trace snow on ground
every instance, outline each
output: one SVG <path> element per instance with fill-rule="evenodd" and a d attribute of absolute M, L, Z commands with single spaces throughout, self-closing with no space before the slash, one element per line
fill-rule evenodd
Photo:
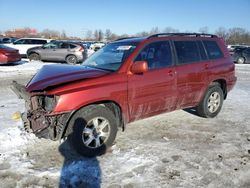
<path fill-rule="evenodd" d="M 21 59 L 23 60 L 12 64 L 4 65 L 0 65 L 0 79 L 8 78 L 14 76 L 18 75 L 19 76 L 25 75 L 34 74 L 36 73 L 38 69 L 40 69 L 43 65 L 48 64 L 53 64 L 51 63 L 43 63 L 39 61 L 30 61 L 27 59 Z"/>
<path fill-rule="evenodd" d="M 250 65 L 237 65 L 236 70 L 238 81 L 234 89 L 225 101 L 221 112 L 216 118 L 210 119 L 201 118 L 195 115 L 190 111 L 179 110 L 132 123 L 128 126 L 125 132 L 118 132 L 116 143 L 105 155 L 94 158 L 85 158 L 80 156 L 71 149 L 67 141 L 60 143 L 38 138 L 23 131 L 21 122 L 12 119 L 12 114 L 17 111 L 24 111 L 24 102 L 16 98 L 7 86 L 0 87 L 0 177 L 1 187 L 57 187 L 61 184 L 61 187 L 102 187 L 114 188 L 125 187 L 209 187 L 250 187 L 250 98 Z M 31 75 L 44 64 L 38 62 L 17 65 L 12 67 L 20 72 L 20 77 L 24 75 Z M 8 66 L 5 70 L 1 65 L 0 70 L 1 83 L 6 81 L 3 75 L 10 75 L 9 73 L 14 71 Z"/>

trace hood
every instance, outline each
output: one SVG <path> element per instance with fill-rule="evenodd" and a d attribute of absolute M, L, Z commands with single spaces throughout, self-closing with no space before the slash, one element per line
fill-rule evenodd
<path fill-rule="evenodd" d="M 102 76 L 111 72 L 107 71 L 106 71 L 98 69 L 90 68 L 82 66 L 72 65 L 44 65 L 36 75 L 32 78 L 28 84 L 27 83 L 26 89 L 28 92 L 37 91 L 41 91 L 49 87 L 74 81 L 85 79 L 93 78 Z"/>
<path fill-rule="evenodd" d="M 42 49 L 42 46 L 38 46 L 30 48 L 29 47 L 28 51 L 39 49 Z"/>

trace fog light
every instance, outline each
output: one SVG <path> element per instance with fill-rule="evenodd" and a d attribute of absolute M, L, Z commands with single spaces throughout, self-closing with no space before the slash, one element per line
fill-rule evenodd
<path fill-rule="evenodd" d="M 18 111 L 16 112 L 12 115 L 12 119 L 16 121 L 20 120 L 21 118 L 21 112 Z"/>

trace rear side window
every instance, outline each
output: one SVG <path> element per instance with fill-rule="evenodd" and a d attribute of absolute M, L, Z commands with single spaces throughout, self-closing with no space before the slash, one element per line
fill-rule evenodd
<path fill-rule="evenodd" d="M 69 44 L 67 43 L 60 43 L 59 46 L 59 48 L 66 49 L 70 48 L 69 47 Z"/>
<path fill-rule="evenodd" d="M 183 64 L 187 63 L 200 61 L 200 57 L 198 47 L 195 41 L 174 41 L 174 43 L 177 55 L 178 61 L 179 64 Z"/>
<path fill-rule="evenodd" d="M 209 59 L 218 59 L 223 57 L 223 54 L 220 49 L 217 43 L 215 42 L 217 41 L 203 41 L 205 47 L 208 55 Z"/>
<path fill-rule="evenodd" d="M 76 45 L 70 44 L 69 43 L 70 49 L 73 49 L 77 47 Z"/>

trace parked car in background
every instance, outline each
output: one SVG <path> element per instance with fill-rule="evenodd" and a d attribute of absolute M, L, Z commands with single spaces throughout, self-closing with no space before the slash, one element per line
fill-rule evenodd
<path fill-rule="evenodd" d="M 4 45 L 0 44 L 0 65 L 4 64 L 8 64 L 22 60 L 21 59 L 21 57 L 18 51 L 18 50 L 8 47 Z"/>
<path fill-rule="evenodd" d="M 87 51 L 87 57 L 91 56 L 95 51 L 89 47 L 95 42 L 89 42 L 83 41 L 85 42 L 81 42 L 85 47 L 86 45 Z"/>
<path fill-rule="evenodd" d="M 95 51 L 99 50 L 100 49 L 104 46 L 105 46 L 105 43 L 99 42 L 95 42 L 97 43 L 94 43 L 90 45 L 90 49 L 94 50 Z"/>
<path fill-rule="evenodd" d="M 80 154 L 91 157 L 105 153 L 114 141 L 119 127 L 124 130 L 128 123 L 162 113 L 181 109 L 194 108 L 201 117 L 212 118 L 218 115 L 227 96 L 236 83 L 235 66 L 222 38 L 215 35 L 191 33 L 163 33 L 145 37 L 131 38 L 119 40 L 110 43 L 93 54 L 81 66 L 61 65 L 45 65 L 30 81 L 26 87 L 14 82 L 12 88 L 18 96 L 26 101 L 26 111 L 22 116 L 25 128 L 39 137 L 49 138 L 53 140 L 60 140 L 65 137 Z"/>
<path fill-rule="evenodd" d="M 229 50 L 230 55 L 233 55 L 236 48 L 246 48 L 250 46 L 243 44 L 239 45 L 241 44 L 236 44 L 238 45 L 227 45 L 227 49 Z"/>
<path fill-rule="evenodd" d="M 239 64 L 250 63 L 250 47 L 246 48 L 237 48 L 234 50 L 234 54 L 232 56 L 234 62 Z"/>
<path fill-rule="evenodd" d="M 7 44 L 12 43 L 18 39 L 19 38 L 11 37 L 6 37 L 1 39 L 0 38 L 0 43 L 3 44 Z"/>
<path fill-rule="evenodd" d="M 27 57 L 31 60 L 51 61 L 55 61 L 66 62 L 69 64 L 75 64 L 81 62 L 83 62 L 87 57 L 87 49 L 85 46 L 78 42 L 57 41 L 53 41 L 42 46 L 30 48 L 27 52 Z"/>
<path fill-rule="evenodd" d="M 21 38 L 17 40 L 12 43 L 8 44 L 6 44 L 6 46 L 17 49 L 21 55 L 22 57 L 26 57 L 27 51 L 30 48 L 34 47 L 41 46 L 51 41 L 49 40 L 51 39 L 35 38 Z"/>

